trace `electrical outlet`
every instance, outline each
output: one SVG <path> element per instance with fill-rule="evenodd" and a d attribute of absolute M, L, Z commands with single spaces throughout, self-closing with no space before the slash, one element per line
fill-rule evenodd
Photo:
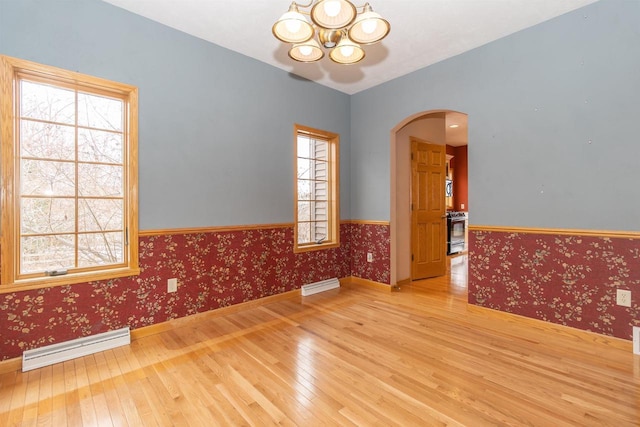
<path fill-rule="evenodd" d="M 373 254 L 371 253 L 367 253 L 367 262 L 373 262 Z"/>
<path fill-rule="evenodd" d="M 463 202 L 461 205 L 461 209 L 464 210 L 465 209 L 465 205 Z"/>
<path fill-rule="evenodd" d="M 631 307 L 631 291 L 629 290 L 617 289 L 616 297 L 616 301 L 617 305 L 627 307 Z"/>
<path fill-rule="evenodd" d="M 177 278 L 172 278 L 167 280 L 167 292 L 172 293 L 177 291 Z"/>
<path fill-rule="evenodd" d="M 634 326 L 633 329 L 633 350 L 634 354 L 639 355 L 640 355 L 640 327 Z"/>

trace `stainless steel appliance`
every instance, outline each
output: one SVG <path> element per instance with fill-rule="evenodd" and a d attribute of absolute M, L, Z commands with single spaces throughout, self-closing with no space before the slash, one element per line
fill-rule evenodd
<path fill-rule="evenodd" d="M 458 253 L 463 251 L 465 247 L 466 223 L 467 217 L 465 212 L 459 212 L 449 211 L 447 214 L 447 254 L 449 255 Z"/>

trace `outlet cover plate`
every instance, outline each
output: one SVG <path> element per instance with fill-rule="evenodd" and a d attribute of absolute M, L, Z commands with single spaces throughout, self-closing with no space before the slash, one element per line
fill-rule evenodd
<path fill-rule="evenodd" d="M 176 292 L 177 290 L 177 278 L 172 278 L 167 280 L 167 290 L 169 293 Z"/>
<path fill-rule="evenodd" d="M 640 355 L 640 327 L 634 326 L 633 329 L 633 353 L 636 355 Z"/>
<path fill-rule="evenodd" d="M 371 253 L 367 253 L 367 262 L 373 262 L 373 254 Z"/>
<path fill-rule="evenodd" d="M 617 289 L 616 297 L 616 301 L 617 305 L 627 307 L 631 307 L 631 290 Z"/>

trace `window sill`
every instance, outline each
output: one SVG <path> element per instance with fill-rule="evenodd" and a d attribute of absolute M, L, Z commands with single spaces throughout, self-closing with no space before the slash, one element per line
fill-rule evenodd
<path fill-rule="evenodd" d="M 99 272 L 76 273 L 62 276 L 47 276 L 16 281 L 13 283 L 0 285 L 0 294 L 53 287 L 67 285 L 80 284 L 90 282 L 101 281 L 130 276 L 136 276 L 140 274 L 140 268 L 122 268 Z"/>
<path fill-rule="evenodd" d="M 327 243 L 313 244 L 302 246 L 294 246 L 293 253 L 301 253 L 315 251 L 335 248 L 340 247 L 340 242 L 325 242 Z"/>

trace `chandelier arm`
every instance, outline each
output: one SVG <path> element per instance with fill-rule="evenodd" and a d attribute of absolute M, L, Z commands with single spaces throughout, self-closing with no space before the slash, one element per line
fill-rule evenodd
<path fill-rule="evenodd" d="M 310 8 L 316 1 L 317 0 L 312 0 L 307 4 L 299 4 L 299 3 L 294 1 L 294 2 L 298 8 Z M 357 13 L 363 13 L 365 8 L 369 3 L 367 1 L 365 4 L 358 6 L 354 5 L 355 8 Z M 302 11 L 299 10 L 299 13 L 310 16 L 310 12 Z M 362 9 L 359 12 L 358 9 Z"/>
<path fill-rule="evenodd" d="M 366 6 L 367 6 L 368 2 L 361 6 L 357 6 L 355 5 L 353 6 L 357 9 L 361 9 L 363 10 L 356 13 L 363 13 Z"/>
<path fill-rule="evenodd" d="M 312 6 L 315 1 L 316 0 L 312 0 L 307 4 L 299 4 L 295 2 L 298 7 L 303 8 L 308 8 Z M 309 14 L 308 12 L 307 14 Z"/>

